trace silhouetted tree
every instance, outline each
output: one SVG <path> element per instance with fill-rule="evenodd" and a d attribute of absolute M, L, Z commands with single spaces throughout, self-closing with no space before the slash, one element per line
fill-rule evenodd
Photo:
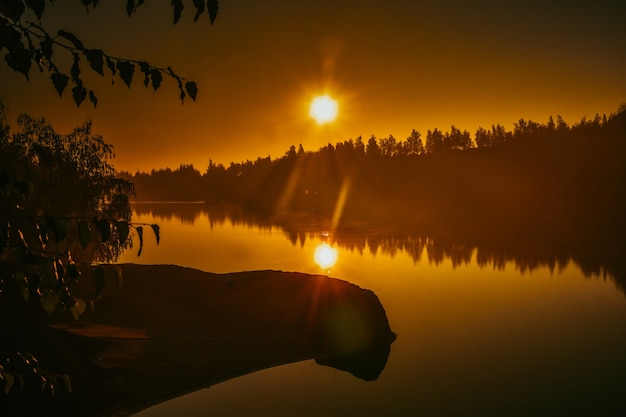
<path fill-rule="evenodd" d="M 60 380 L 69 388 L 67 377 L 55 375 L 18 347 L 32 330 L 34 323 L 40 324 L 42 311 L 51 314 L 72 314 L 77 320 L 89 305 L 97 300 L 104 287 L 104 270 L 100 266 L 92 270 L 95 281 L 95 291 L 90 298 L 75 295 L 72 289 L 80 274 L 78 265 L 90 266 L 94 261 L 112 261 L 131 244 L 130 231 L 135 229 L 139 242 L 139 254 L 143 241 L 143 226 L 131 224 L 129 198 L 133 191 L 133 184 L 117 177 L 114 168 L 108 161 L 113 156 L 113 148 L 99 136 L 92 135 L 89 121 L 66 135 L 58 134 L 46 120 L 23 115 L 18 120 L 18 130 L 10 135 L 4 117 L 0 117 L 0 266 L 0 327 L 2 331 L 0 342 L 0 404 L 7 393 L 25 389 L 36 398 L 40 390 L 43 395 L 49 395 Z M 29 358 L 32 366 L 26 367 L 14 358 Z M 158 242 L 159 230 L 157 225 L 151 225 Z M 12 384 L 19 379 L 21 384 Z"/>
<path fill-rule="evenodd" d="M 18 121 L 19 129 L 14 135 L 10 133 L 0 105 L 0 331 L 0 405 L 5 406 L 5 396 L 19 390 L 29 390 L 27 396 L 31 402 L 38 402 L 38 396 L 53 394 L 58 382 L 70 390 L 68 376 L 56 375 L 40 366 L 36 358 L 18 348 L 34 329 L 33 322 L 39 319 L 36 313 L 32 316 L 29 305 L 39 304 L 48 315 L 62 309 L 77 318 L 85 311 L 88 302 L 97 300 L 104 287 L 104 271 L 100 266 L 92 270 L 95 280 L 95 291 L 89 300 L 74 295 L 70 289 L 80 274 L 77 264 L 80 260 L 88 265 L 97 260 L 103 261 L 115 259 L 121 249 L 130 246 L 129 233 L 133 227 L 139 240 L 139 255 L 143 244 L 143 226 L 130 224 L 129 196 L 132 192 L 132 184 L 116 176 L 113 168 L 106 160 L 112 156 L 112 147 L 104 142 L 101 137 L 92 135 L 90 122 L 76 129 L 68 135 L 58 135 L 45 120 L 21 116 Z M 170 67 L 158 67 L 145 61 L 115 57 L 102 50 L 87 46 L 75 34 L 63 29 L 52 34 L 41 22 L 47 6 L 55 2 L 43 0 L 0 0 L 0 51 L 7 66 L 30 80 L 31 68 L 35 66 L 42 72 L 46 72 L 60 97 L 70 85 L 73 102 L 79 107 L 87 98 L 95 107 L 98 101 L 95 92 L 86 85 L 83 71 L 86 66 L 101 76 L 118 77 L 130 88 L 136 70 L 142 73 L 144 85 L 157 90 L 166 76 L 177 82 L 181 101 L 188 97 L 195 101 L 198 90 L 196 83 L 180 76 Z M 218 11 L 218 0 L 194 1 L 195 21 L 207 10 L 212 24 Z M 172 0 L 174 24 L 179 21 L 184 5 L 183 0 Z M 143 0 L 127 0 L 126 9 L 129 17 L 143 4 Z M 82 0 L 82 4 L 89 10 L 97 5 L 98 0 Z M 150 225 L 156 236 L 159 243 L 159 229 L 157 225 Z M 189 167 L 180 166 L 179 174 L 189 174 Z"/>
<path fill-rule="evenodd" d="M 405 140 L 404 145 L 404 149 L 405 149 L 404 153 L 407 155 L 423 155 L 425 152 L 424 146 L 422 141 L 420 132 L 413 129 L 409 137 Z"/>
<path fill-rule="evenodd" d="M 287 152 L 285 153 L 285 157 L 289 158 L 293 158 L 297 157 L 298 153 L 297 155 L 296 149 L 294 145 L 291 145 Z"/>
<path fill-rule="evenodd" d="M 398 155 L 398 143 L 393 135 L 391 134 L 387 137 L 380 138 L 378 142 L 380 150 L 380 154 L 384 156 L 391 157 Z"/>
<path fill-rule="evenodd" d="M 569 126 L 568 125 L 560 115 L 557 115 L 556 126 L 556 128 L 559 133 L 563 133 L 569 130 Z"/>
<path fill-rule="evenodd" d="M 443 142 L 443 148 L 446 150 L 466 150 L 472 148 L 472 141 L 469 133 L 465 130 L 461 131 L 453 125 L 450 132 L 448 132 L 444 135 Z"/>
<path fill-rule="evenodd" d="M 480 148 L 491 147 L 492 145 L 492 138 L 490 134 L 487 130 L 482 127 L 479 127 L 475 133 L 475 142 L 477 147 Z"/>
<path fill-rule="evenodd" d="M 381 155 L 381 153 L 379 145 L 375 136 L 375 135 L 372 134 L 369 139 L 365 150 L 367 155 L 370 156 L 377 156 Z"/>
<path fill-rule="evenodd" d="M 361 136 L 358 136 L 355 141 L 355 151 L 359 154 L 364 154 L 365 152 L 365 144 L 364 144 Z"/>
<path fill-rule="evenodd" d="M 498 124 L 497 125 L 493 125 L 490 133 L 491 137 L 491 142 L 492 146 L 499 146 L 509 142 L 513 138 L 512 132 L 508 131 L 502 125 Z"/>
<path fill-rule="evenodd" d="M 556 131 L 556 125 L 552 116 L 553 115 L 550 115 L 546 126 L 549 131 Z"/>
<path fill-rule="evenodd" d="M 429 130 L 427 131 L 425 148 L 427 154 L 433 154 L 438 153 L 444 150 L 444 134 L 436 128 L 433 131 Z"/>

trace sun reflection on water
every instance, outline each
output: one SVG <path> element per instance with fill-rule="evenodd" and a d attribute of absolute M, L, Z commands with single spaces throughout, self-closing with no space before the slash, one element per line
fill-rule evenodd
<path fill-rule="evenodd" d="M 324 270 L 330 268 L 336 264 L 338 256 L 338 252 L 336 248 L 331 247 L 328 243 L 322 242 L 315 248 L 314 257 L 315 262 Z"/>

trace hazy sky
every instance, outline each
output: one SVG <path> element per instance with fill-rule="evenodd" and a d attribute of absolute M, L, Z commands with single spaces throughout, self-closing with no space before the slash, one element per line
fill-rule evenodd
<path fill-rule="evenodd" d="M 501 123 L 510 129 L 520 117 L 541 122 L 559 114 L 572 124 L 584 116 L 614 112 L 626 99 L 626 12 L 623 1 L 509 1 L 329 0 L 307 1 L 279 0 L 221 0 L 217 22 L 211 27 L 206 16 L 193 25 L 194 8 L 189 0 L 180 22 L 173 27 L 170 1 L 146 2 L 131 19 L 127 18 L 124 1 L 105 1 L 88 15 L 78 0 L 59 2 L 49 9 L 42 22 L 54 30 L 61 27 L 78 35 L 89 47 L 100 48 L 114 56 L 146 60 L 158 66 L 171 65 L 178 74 L 199 83 L 198 100 L 181 105 L 175 83 L 167 79 L 157 93 L 143 87 L 143 75 L 138 73 L 130 91 L 118 78 L 113 86 L 110 76 L 90 75 L 84 79 L 99 98 L 97 110 L 87 102 L 77 109 L 68 92 L 59 99 L 46 73 L 31 69 L 31 82 L 0 64 L 0 97 L 7 107 L 10 123 L 14 125 L 19 112 L 48 118 L 57 130 L 65 132 L 91 118 L 94 130 L 115 146 L 117 169 L 133 171 L 192 163 L 203 173 L 210 159 L 223 164 L 270 155 L 278 158 L 292 145 L 302 144 L 307 151 L 350 138 L 393 135 L 403 141 L 415 128 L 425 136 L 427 129 L 448 130 L 452 124 L 473 134 L 477 127 Z M 308 116 L 308 106 L 314 95 L 329 93 L 339 101 L 339 115 L 335 123 L 319 126 Z"/>

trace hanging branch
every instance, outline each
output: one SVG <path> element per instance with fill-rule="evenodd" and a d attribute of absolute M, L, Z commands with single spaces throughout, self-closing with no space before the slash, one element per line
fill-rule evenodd
<path fill-rule="evenodd" d="M 129 89 L 137 69 L 144 75 L 143 83 L 145 87 L 151 86 L 154 91 L 159 89 L 165 75 L 177 83 L 182 104 L 188 95 L 195 102 L 198 91 L 196 83 L 179 75 L 169 66 L 165 68 L 154 65 L 146 61 L 115 57 L 100 49 L 88 48 L 75 34 L 61 29 L 55 34 L 51 34 L 40 24 L 22 19 L 27 9 L 33 12 L 40 21 L 45 11 L 46 1 L 6 0 L 0 2 L 0 52 L 6 51 L 4 58 L 7 65 L 15 71 L 21 73 L 29 80 L 30 71 L 34 64 L 42 72 L 49 71 L 51 82 L 61 98 L 70 84 L 72 97 L 78 108 L 87 98 L 96 108 L 98 101 L 95 91 L 85 86 L 82 76 L 85 60 L 89 65 L 90 69 L 103 77 L 107 71 L 111 76 L 112 84 L 118 76 Z M 219 8 L 217 0 L 192 0 L 196 11 L 194 22 L 206 11 L 213 25 Z M 72 57 L 72 64 L 69 73 L 62 71 L 56 63 L 58 58 L 57 49 L 65 50 Z M 174 24 L 179 21 L 184 7 L 182 0 L 172 0 Z M 127 0 L 126 9 L 129 18 L 143 4 L 144 0 Z M 97 5 L 98 0 L 82 0 L 88 11 Z"/>

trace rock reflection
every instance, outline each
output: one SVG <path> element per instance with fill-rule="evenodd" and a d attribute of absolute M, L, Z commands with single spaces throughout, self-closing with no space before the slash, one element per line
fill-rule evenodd
<path fill-rule="evenodd" d="M 390 353 L 391 348 L 389 340 L 383 340 L 378 343 L 372 345 L 362 350 L 356 352 L 329 357 L 318 358 L 314 359 L 317 364 L 327 366 L 348 372 L 358 378 L 368 381 L 373 381 L 377 379 L 385 367 Z M 390 339 L 392 341 L 395 336 Z"/>

